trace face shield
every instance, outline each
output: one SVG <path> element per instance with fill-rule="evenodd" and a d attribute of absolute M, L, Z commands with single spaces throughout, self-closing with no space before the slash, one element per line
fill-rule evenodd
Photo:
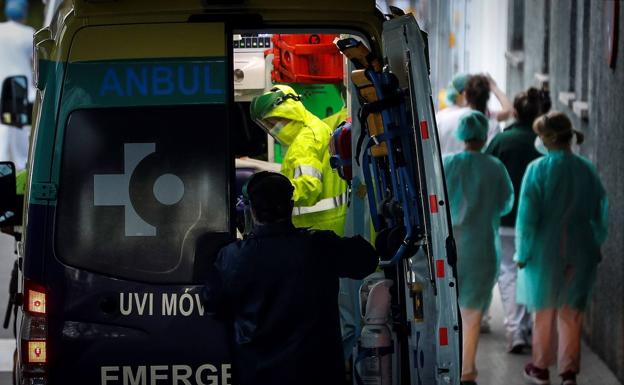
<path fill-rule="evenodd" d="M 253 99 L 250 107 L 251 119 L 257 124 L 266 132 L 279 142 L 283 142 L 280 134 L 285 126 L 289 124 L 293 120 L 286 117 L 273 115 L 273 111 L 279 106 L 290 99 L 297 102 L 301 101 L 301 97 L 293 93 L 286 92 L 275 86 L 271 91 L 264 94 Z"/>
<path fill-rule="evenodd" d="M 256 122 L 266 133 L 270 135 L 275 139 L 279 141 L 279 135 L 284 127 L 291 121 L 284 118 L 272 117 L 261 119 L 257 120 Z"/>

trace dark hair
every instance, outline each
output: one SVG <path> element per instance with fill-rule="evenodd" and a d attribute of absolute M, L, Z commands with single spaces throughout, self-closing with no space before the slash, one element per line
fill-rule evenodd
<path fill-rule="evenodd" d="M 262 223 L 273 223 L 290 218 L 292 211 L 292 196 L 294 188 L 288 178 L 281 174 L 277 173 L 263 171 L 253 175 L 247 182 L 243 188 L 243 195 L 250 201 L 252 209 L 257 220 Z"/>
<path fill-rule="evenodd" d="M 255 218 L 261 223 L 273 223 L 288 219 L 292 216 L 292 212 L 293 208 L 292 201 L 289 200 L 278 203 L 275 203 L 271 205 L 260 203 L 252 203 L 252 207 L 254 214 Z"/>
<path fill-rule="evenodd" d="M 536 118 L 540 115 L 542 107 L 541 108 L 540 92 L 536 88 L 532 87 L 527 90 L 527 91 L 519 93 L 514 99 L 513 105 L 517 116 L 517 120 L 522 123 L 531 125 Z"/>
<path fill-rule="evenodd" d="M 561 145 L 570 143 L 575 134 L 577 138 L 577 144 L 582 144 L 584 140 L 584 134 L 581 132 L 574 129 L 570 120 L 563 112 L 553 111 L 538 117 L 533 124 L 533 130 L 542 135 L 545 144 Z"/>
<path fill-rule="evenodd" d="M 474 109 L 486 114 L 487 104 L 490 94 L 490 86 L 487 77 L 483 75 L 471 75 L 465 86 L 466 99 L 468 104 Z"/>
<path fill-rule="evenodd" d="M 540 114 L 545 114 L 549 112 L 552 106 L 552 104 L 549 91 L 547 87 L 544 87 L 538 91 L 539 93 L 540 110 Z"/>

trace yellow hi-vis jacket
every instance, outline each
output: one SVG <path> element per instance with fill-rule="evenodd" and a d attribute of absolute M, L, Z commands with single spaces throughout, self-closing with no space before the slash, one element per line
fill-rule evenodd
<path fill-rule="evenodd" d="M 289 147 L 283 160 L 281 172 L 290 179 L 295 187 L 293 195 L 294 204 L 293 215 L 293 223 L 298 227 L 310 227 L 323 230 L 332 230 L 339 235 L 343 235 L 347 203 L 347 185 L 330 166 L 328 146 L 331 135 L 330 128 L 310 113 L 310 119 L 302 128 L 300 132 Z"/>
<path fill-rule="evenodd" d="M 322 119 L 322 123 L 323 122 L 328 125 L 332 132 L 333 133 L 339 125 L 347 120 L 348 116 L 348 112 L 346 107 L 343 107 L 342 109 L 335 113 L 327 117 Z"/>
<path fill-rule="evenodd" d="M 282 117 L 292 120 L 281 129 L 277 137 L 279 141 L 288 147 L 282 163 L 281 173 L 289 178 L 295 188 L 293 195 L 294 204 L 293 215 L 293 223 L 298 227 L 309 227 L 322 230 L 331 230 L 339 235 L 343 236 L 347 204 L 347 185 L 331 167 L 329 162 L 330 156 L 328 148 L 332 132 L 331 128 L 317 117 L 309 112 L 299 101 L 287 100 L 273 109 L 267 116 Z"/>

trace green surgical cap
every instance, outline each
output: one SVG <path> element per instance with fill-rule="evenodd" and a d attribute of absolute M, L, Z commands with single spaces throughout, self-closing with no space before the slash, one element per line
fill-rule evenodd
<path fill-rule="evenodd" d="M 456 74 L 451 81 L 451 84 L 458 93 L 460 93 L 464 91 L 466 83 L 470 75 L 466 74 Z"/>
<path fill-rule="evenodd" d="M 456 99 L 458 95 L 457 91 L 452 87 L 448 87 L 446 90 L 446 100 L 448 104 L 456 104 Z"/>
<path fill-rule="evenodd" d="M 457 138 L 462 141 L 477 140 L 486 141 L 489 126 L 487 117 L 479 111 L 475 110 L 471 110 L 463 115 L 460 118 L 456 133 Z"/>
<path fill-rule="evenodd" d="M 470 75 L 461 73 L 455 75 L 450 82 L 446 89 L 447 101 L 454 104 L 457 96 L 464 91 L 466 83 Z"/>

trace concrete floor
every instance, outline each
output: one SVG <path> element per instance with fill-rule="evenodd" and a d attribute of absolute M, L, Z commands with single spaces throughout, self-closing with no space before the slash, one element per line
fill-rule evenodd
<path fill-rule="evenodd" d="M 503 313 L 499 295 L 496 287 L 491 312 L 492 319 L 490 323 L 492 331 L 488 334 L 482 334 L 477 357 L 477 366 L 480 374 L 477 380 L 479 385 L 527 385 L 522 375 L 523 367 L 530 359 L 530 354 L 518 355 L 509 354 L 505 352 L 506 341 L 503 323 Z M 596 354 L 595 354 L 583 343 L 581 359 L 581 371 L 577 379 L 578 385 L 622 385 Z M 557 375 L 556 368 L 550 367 L 552 385 L 560 384 L 560 379 Z"/>
<path fill-rule="evenodd" d="M 7 372 L 0 372 L 0 385 L 12 385 L 12 378 L 11 373 Z"/>

